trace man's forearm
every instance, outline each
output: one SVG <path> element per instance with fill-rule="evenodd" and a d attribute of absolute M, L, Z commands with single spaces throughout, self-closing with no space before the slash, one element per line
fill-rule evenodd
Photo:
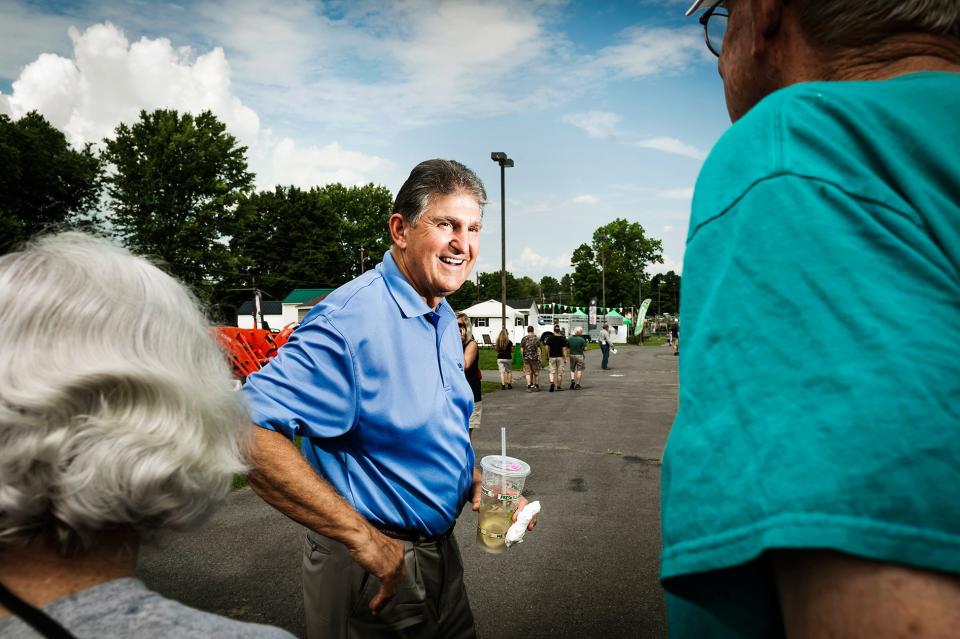
<path fill-rule="evenodd" d="M 293 444 L 282 434 L 255 426 L 251 459 L 253 466 L 247 477 L 253 490 L 269 504 L 292 519 L 324 536 L 340 541 L 349 547 L 354 548 L 367 541 L 374 530 L 366 520 L 336 492 L 332 486 L 318 475 Z"/>

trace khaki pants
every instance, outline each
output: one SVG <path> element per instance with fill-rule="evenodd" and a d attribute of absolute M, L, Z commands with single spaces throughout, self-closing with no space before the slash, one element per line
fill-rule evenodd
<path fill-rule="evenodd" d="M 360 567 L 343 544 L 308 530 L 304 544 L 302 572 L 307 635 L 311 639 L 381 639 L 392 638 L 439 639 L 477 639 L 476 629 L 463 581 L 463 569 L 459 550 L 454 535 L 443 541 L 418 543 L 402 541 L 405 553 L 404 578 L 395 597 L 375 618 L 370 613 L 369 604 L 379 588 L 379 581 Z"/>
<path fill-rule="evenodd" d="M 562 382 L 565 367 L 564 365 L 564 357 L 549 357 L 549 373 L 551 378 L 556 374 L 557 383 Z"/>

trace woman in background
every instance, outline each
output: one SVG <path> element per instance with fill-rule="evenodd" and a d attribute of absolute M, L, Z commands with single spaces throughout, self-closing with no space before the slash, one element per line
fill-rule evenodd
<path fill-rule="evenodd" d="M 500 332 L 496 341 L 495 346 L 497 353 L 497 361 L 501 385 L 501 389 L 512 389 L 513 367 L 513 354 L 514 346 L 509 337 L 507 330 L 504 327 Z"/>
<path fill-rule="evenodd" d="M 480 427 L 482 412 L 481 381 L 482 377 L 479 366 L 479 351 L 478 346 L 472 334 L 472 320 L 462 312 L 456 314 L 457 321 L 464 350 L 464 370 L 466 378 L 470 385 L 474 396 L 474 408 L 469 420 L 469 427 L 471 438 L 474 429 Z"/>

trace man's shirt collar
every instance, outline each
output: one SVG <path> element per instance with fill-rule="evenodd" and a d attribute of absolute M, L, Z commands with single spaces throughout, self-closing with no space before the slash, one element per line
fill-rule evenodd
<path fill-rule="evenodd" d="M 383 261 L 376 268 L 381 274 L 388 290 L 400 309 L 403 316 L 407 318 L 421 316 L 434 311 L 426 303 L 400 270 L 389 249 L 384 255 Z M 442 301 L 438 308 L 442 306 Z"/>

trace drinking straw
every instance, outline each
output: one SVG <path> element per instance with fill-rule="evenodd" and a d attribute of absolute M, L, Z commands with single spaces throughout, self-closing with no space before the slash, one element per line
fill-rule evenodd
<path fill-rule="evenodd" d="M 501 494 L 506 494 L 506 473 L 505 475 L 506 467 L 506 428 L 504 425 L 501 429 L 501 447 L 503 470 L 504 471 L 501 475 L 502 483 Z"/>

